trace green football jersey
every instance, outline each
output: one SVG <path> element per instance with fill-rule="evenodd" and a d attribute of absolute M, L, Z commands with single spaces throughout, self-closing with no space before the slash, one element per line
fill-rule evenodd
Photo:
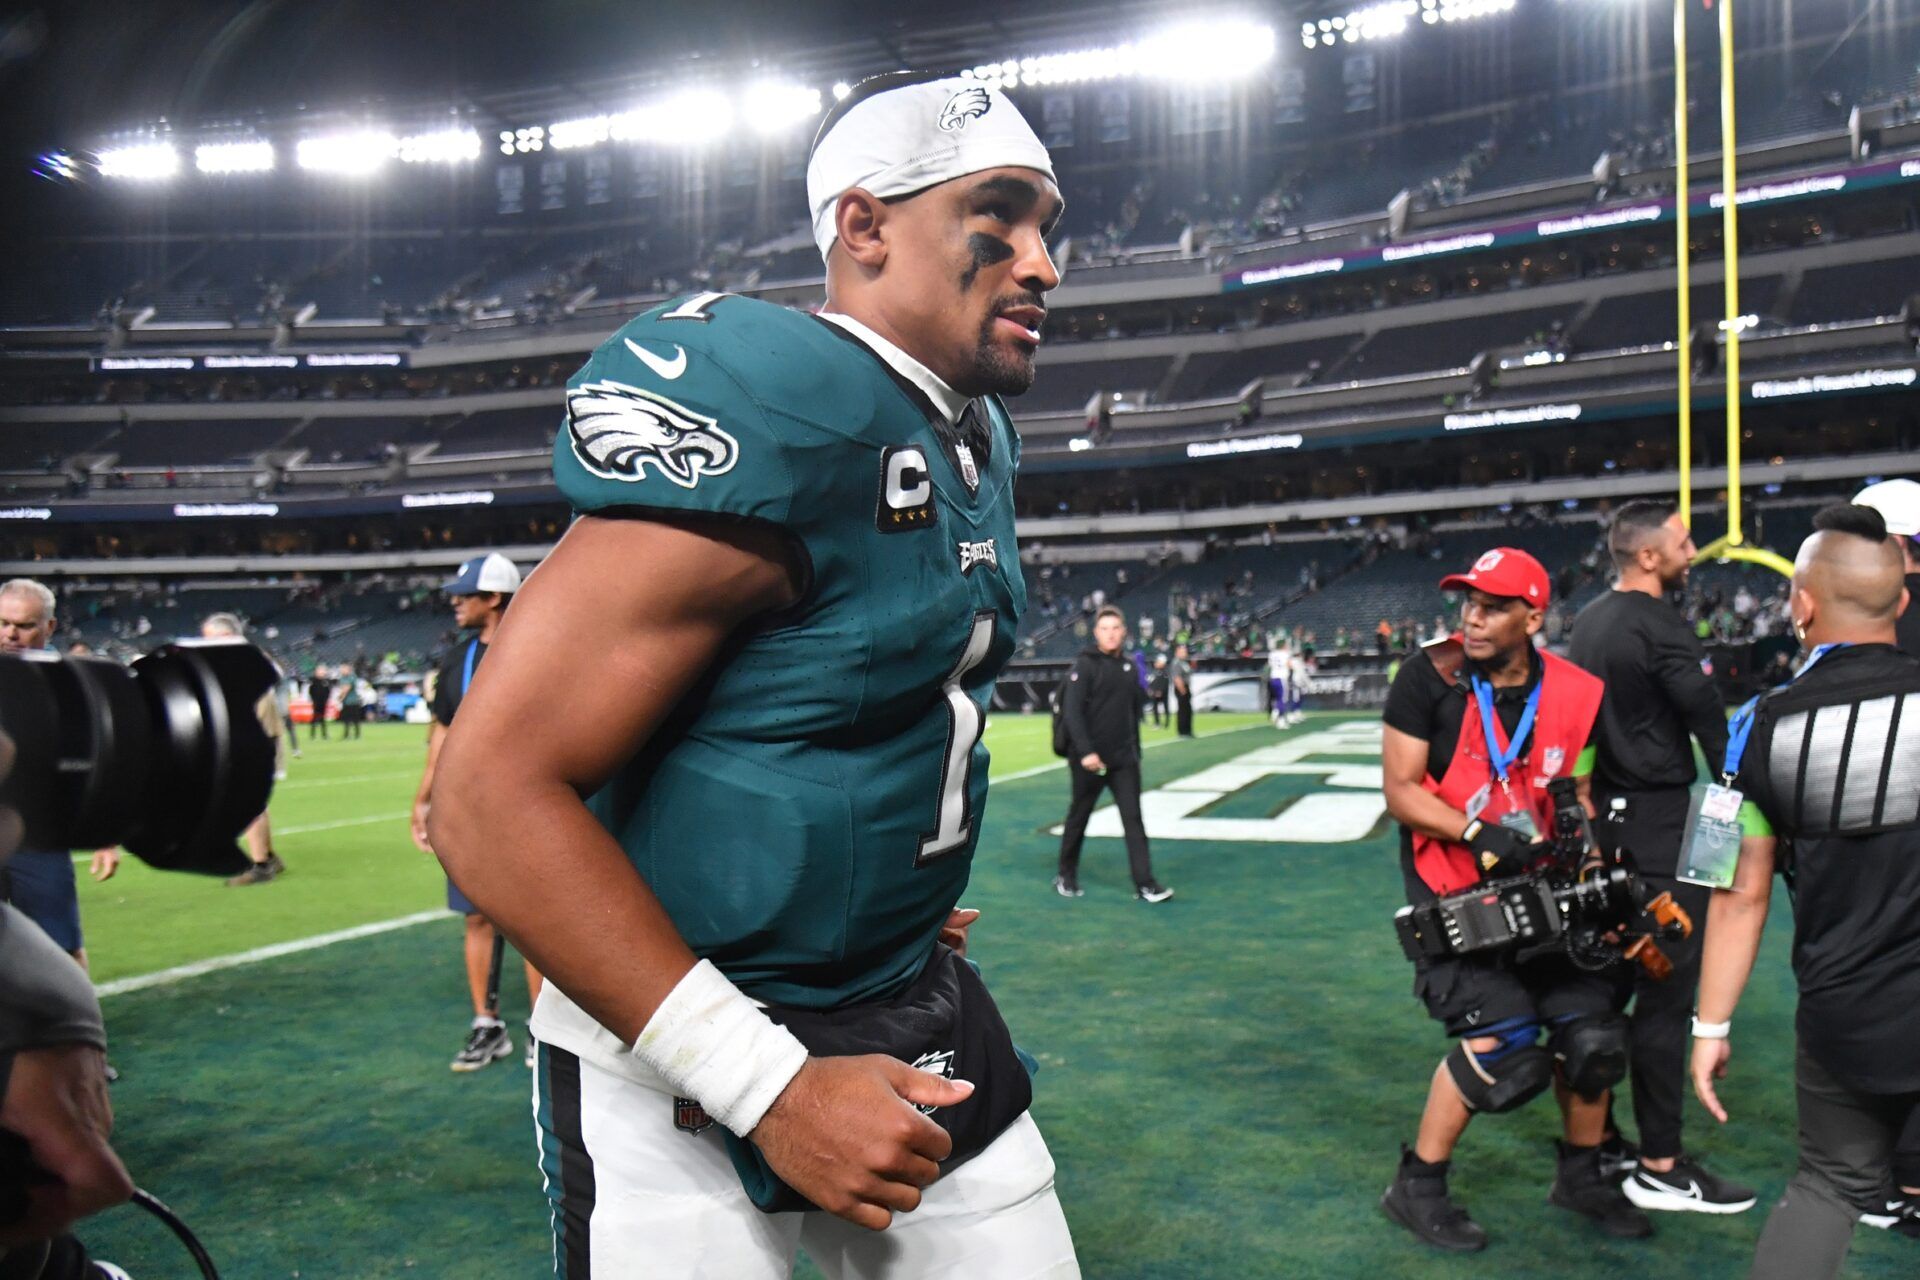
<path fill-rule="evenodd" d="M 751 996 L 770 1002 L 820 1008 L 892 994 L 913 979 L 966 884 L 986 805 L 988 753 L 980 738 L 995 677 L 1011 653 L 1027 594 L 1015 546 L 1013 488 L 1020 443 L 1004 406 L 992 397 L 974 403 L 990 434 L 985 458 L 959 447 L 928 399 L 865 345 L 826 320 L 741 296 L 704 294 L 665 305 L 634 319 L 601 346 L 569 384 L 567 424 L 555 442 L 555 480 L 577 512 L 602 516 L 701 515 L 777 527 L 799 551 L 807 573 L 799 603 L 739 635 L 648 746 L 589 801 L 698 955 L 710 959 Z"/>

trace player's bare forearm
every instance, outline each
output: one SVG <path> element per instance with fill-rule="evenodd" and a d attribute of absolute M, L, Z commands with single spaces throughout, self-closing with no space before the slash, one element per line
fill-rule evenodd
<path fill-rule="evenodd" d="M 692 966 L 695 958 L 620 847 L 582 802 L 642 748 L 743 622 L 792 601 L 794 577 L 776 535 L 745 529 L 586 518 L 578 521 L 518 595 L 444 740 L 436 770 L 429 824 L 433 849 L 467 896 L 568 996 L 624 1041 L 635 1039 L 661 1001 Z"/>
<path fill-rule="evenodd" d="M 1698 1018 L 1707 1023 L 1729 1021 L 1746 986 L 1759 950 L 1769 909 L 1775 857 L 1775 836 L 1746 837 L 1732 887 L 1714 892 L 1710 903 L 1696 1006 Z"/>
<path fill-rule="evenodd" d="M 1383 792 L 1389 814 L 1412 830 L 1446 840 L 1457 839 L 1469 821 L 1465 813 L 1452 807 L 1421 785 L 1427 771 L 1428 743 L 1387 725 L 1383 731 L 1382 767 L 1383 773 Z"/>

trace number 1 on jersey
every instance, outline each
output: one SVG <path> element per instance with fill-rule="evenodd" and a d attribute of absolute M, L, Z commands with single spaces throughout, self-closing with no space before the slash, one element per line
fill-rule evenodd
<path fill-rule="evenodd" d="M 970 793 L 971 754 L 984 729 L 984 712 L 962 686 L 963 678 L 985 660 L 994 635 L 995 611 L 989 610 L 975 613 L 966 646 L 955 668 L 942 687 L 948 721 L 947 745 L 941 774 L 939 804 L 935 829 L 920 839 L 915 865 L 921 866 L 966 847 L 971 834 Z"/>

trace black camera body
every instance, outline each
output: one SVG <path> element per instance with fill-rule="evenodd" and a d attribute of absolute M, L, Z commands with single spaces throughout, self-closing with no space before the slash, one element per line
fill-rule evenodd
<path fill-rule="evenodd" d="M 1560 949 L 1579 967 L 1596 970 L 1631 959 L 1639 961 L 1658 977 L 1666 963 L 1654 939 L 1686 935 L 1692 924 L 1668 894 L 1649 895 L 1624 849 L 1608 852 L 1598 848 L 1572 778 L 1556 778 L 1547 785 L 1555 806 L 1551 833 L 1539 846 L 1540 854 L 1526 871 L 1398 910 L 1393 921 L 1406 958 L 1415 962 L 1461 955 L 1512 952 L 1520 962 Z"/>

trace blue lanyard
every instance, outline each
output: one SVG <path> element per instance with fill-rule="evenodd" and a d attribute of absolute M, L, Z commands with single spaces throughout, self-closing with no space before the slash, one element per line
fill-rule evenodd
<path fill-rule="evenodd" d="M 1540 702 L 1542 683 L 1536 683 L 1530 693 L 1520 720 L 1506 748 L 1502 750 L 1497 743 L 1493 688 L 1479 674 L 1471 676 L 1471 684 L 1481 713 L 1489 760 L 1497 777 L 1503 784 L 1507 783 L 1509 767 L 1522 753 L 1532 729 Z"/>
<path fill-rule="evenodd" d="M 1730 721 L 1728 746 L 1723 769 L 1723 783 L 1729 785 L 1738 774 L 1756 719 L 1760 696 L 1756 695 L 1739 708 Z M 1779 688 L 1786 688 L 1811 669 L 1828 653 L 1847 646 L 1846 642 L 1820 644 L 1810 654 L 1806 662 L 1793 673 Z"/>
<path fill-rule="evenodd" d="M 461 692 L 463 699 L 469 689 L 475 668 L 480 643 L 477 638 L 469 642 L 464 667 L 464 671 Z"/>

